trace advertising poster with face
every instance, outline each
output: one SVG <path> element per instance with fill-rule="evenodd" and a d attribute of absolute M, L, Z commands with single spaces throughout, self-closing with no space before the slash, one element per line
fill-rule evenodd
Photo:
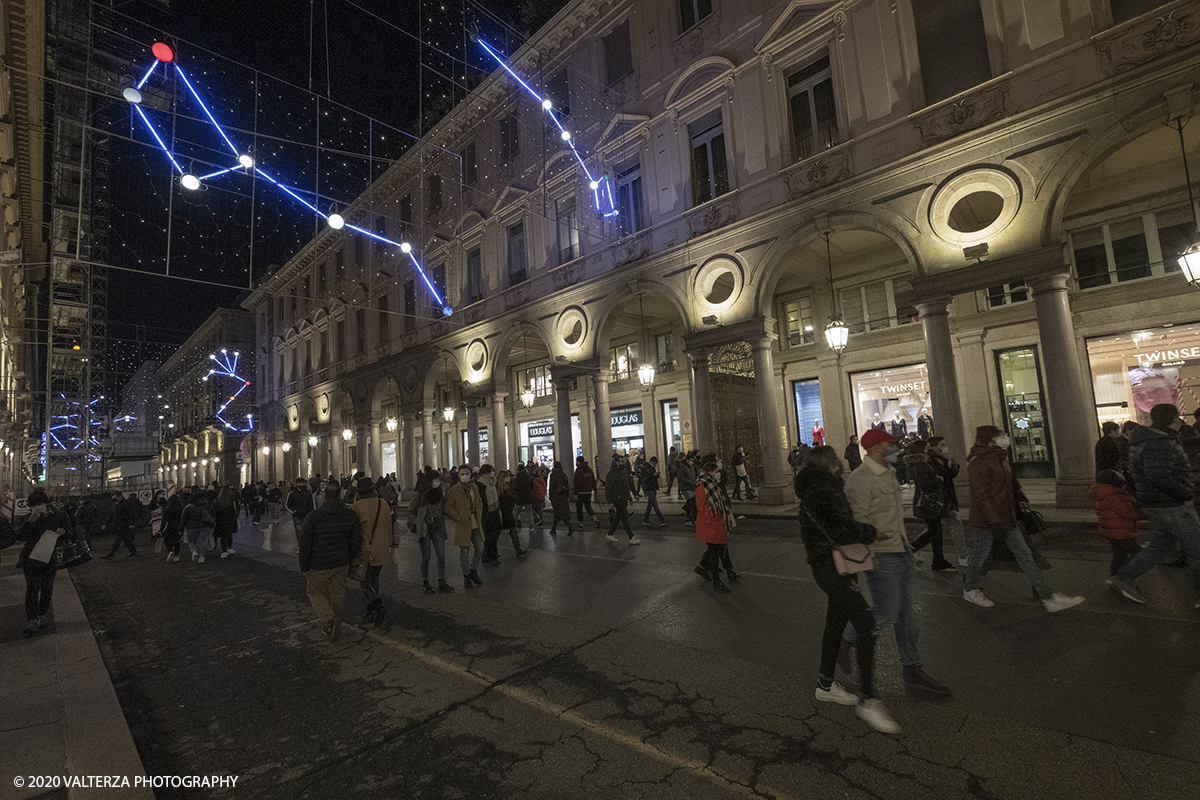
<path fill-rule="evenodd" d="M 1156 405 L 1167 403 L 1174 405 L 1183 412 L 1197 403 L 1188 399 L 1191 393 L 1187 388 L 1200 386 L 1200 359 L 1159 362 L 1151 362 L 1157 365 L 1142 364 L 1129 368 L 1129 381 L 1138 424 L 1150 425 L 1150 410 Z"/>

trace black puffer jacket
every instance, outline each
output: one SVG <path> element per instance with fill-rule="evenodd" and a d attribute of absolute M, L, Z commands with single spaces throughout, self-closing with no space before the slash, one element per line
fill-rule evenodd
<path fill-rule="evenodd" d="M 332 569 L 348 565 L 358 553 L 362 539 L 362 522 L 341 500 L 328 500 L 305 517 L 298 539 L 300 571 Z"/>
<path fill-rule="evenodd" d="M 802 537 L 808 553 L 808 563 L 812 564 L 832 558 L 833 543 L 839 545 L 856 543 L 869 544 L 874 542 L 876 537 L 875 527 L 867 523 L 856 521 L 844 492 L 842 478 L 815 464 L 802 469 L 796 477 L 794 485 L 801 504 L 799 515 Z"/>
<path fill-rule="evenodd" d="M 959 506 L 954 481 L 960 471 L 960 465 L 951 463 L 949 459 L 936 452 L 929 452 L 929 462 L 938 476 L 942 479 L 942 490 L 947 510 L 958 510 Z"/>
<path fill-rule="evenodd" d="M 1163 508 L 1181 506 L 1194 498 L 1194 487 L 1189 462 L 1173 431 L 1152 427 L 1138 427 L 1131 436 L 1131 469 L 1138 500 L 1145 506 Z"/>
<path fill-rule="evenodd" d="M 518 469 L 514 477 L 512 485 L 512 491 L 515 504 L 519 506 L 526 505 L 531 505 L 533 501 L 533 483 L 532 476 L 528 469 Z"/>

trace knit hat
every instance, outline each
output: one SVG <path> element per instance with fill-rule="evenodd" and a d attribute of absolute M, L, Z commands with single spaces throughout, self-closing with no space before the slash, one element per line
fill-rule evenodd
<path fill-rule="evenodd" d="M 1001 429 L 993 425 L 984 425 L 978 427 L 976 431 L 976 444 L 990 445 L 996 437 L 1002 433 Z"/>

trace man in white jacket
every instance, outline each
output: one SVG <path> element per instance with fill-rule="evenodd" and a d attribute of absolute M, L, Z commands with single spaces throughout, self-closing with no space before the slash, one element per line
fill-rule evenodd
<path fill-rule="evenodd" d="M 880 626 L 892 625 L 896 639 L 906 685 L 938 695 L 950 695 L 950 689 L 925 670 L 919 651 L 920 617 L 920 591 L 913 550 L 906 533 L 900 488 L 893 465 L 900 457 L 899 438 L 874 427 L 862 436 L 860 444 L 867 453 L 863 463 L 845 479 L 844 489 L 856 520 L 869 523 L 886 535 L 876 542 L 877 568 L 866 573 L 876 623 Z"/>

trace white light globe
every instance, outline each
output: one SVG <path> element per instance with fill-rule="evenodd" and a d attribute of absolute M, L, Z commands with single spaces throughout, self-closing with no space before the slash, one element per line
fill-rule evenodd
<path fill-rule="evenodd" d="M 243 154 L 238 157 L 238 161 L 241 166 L 247 169 L 253 168 L 255 164 L 254 158 L 247 154 Z"/>
<path fill-rule="evenodd" d="M 181 176 L 180 180 L 181 186 L 185 189 L 193 191 L 198 190 L 201 185 L 199 178 L 194 175 L 189 173 L 186 173 Z"/>
<path fill-rule="evenodd" d="M 570 131 L 563 130 L 561 134 L 561 138 L 565 141 L 569 141 L 571 137 Z"/>
<path fill-rule="evenodd" d="M 412 249 L 411 245 L 407 242 L 403 242 L 400 246 L 402 252 L 406 254 L 410 253 Z"/>
<path fill-rule="evenodd" d="M 589 184 L 590 189 L 594 190 L 598 189 L 599 183 L 599 182 L 595 180 L 591 180 Z"/>
<path fill-rule="evenodd" d="M 544 110 L 549 111 L 553 106 L 552 102 L 549 98 L 542 100 L 542 106 Z"/>
<path fill-rule="evenodd" d="M 327 216 L 327 222 L 332 229 L 338 230 L 342 229 L 345 223 L 343 217 L 335 212 Z"/>
<path fill-rule="evenodd" d="M 142 96 L 139 90 L 133 87 L 128 87 L 123 90 L 123 96 L 126 101 L 133 104 L 139 104 L 142 100 Z"/>

